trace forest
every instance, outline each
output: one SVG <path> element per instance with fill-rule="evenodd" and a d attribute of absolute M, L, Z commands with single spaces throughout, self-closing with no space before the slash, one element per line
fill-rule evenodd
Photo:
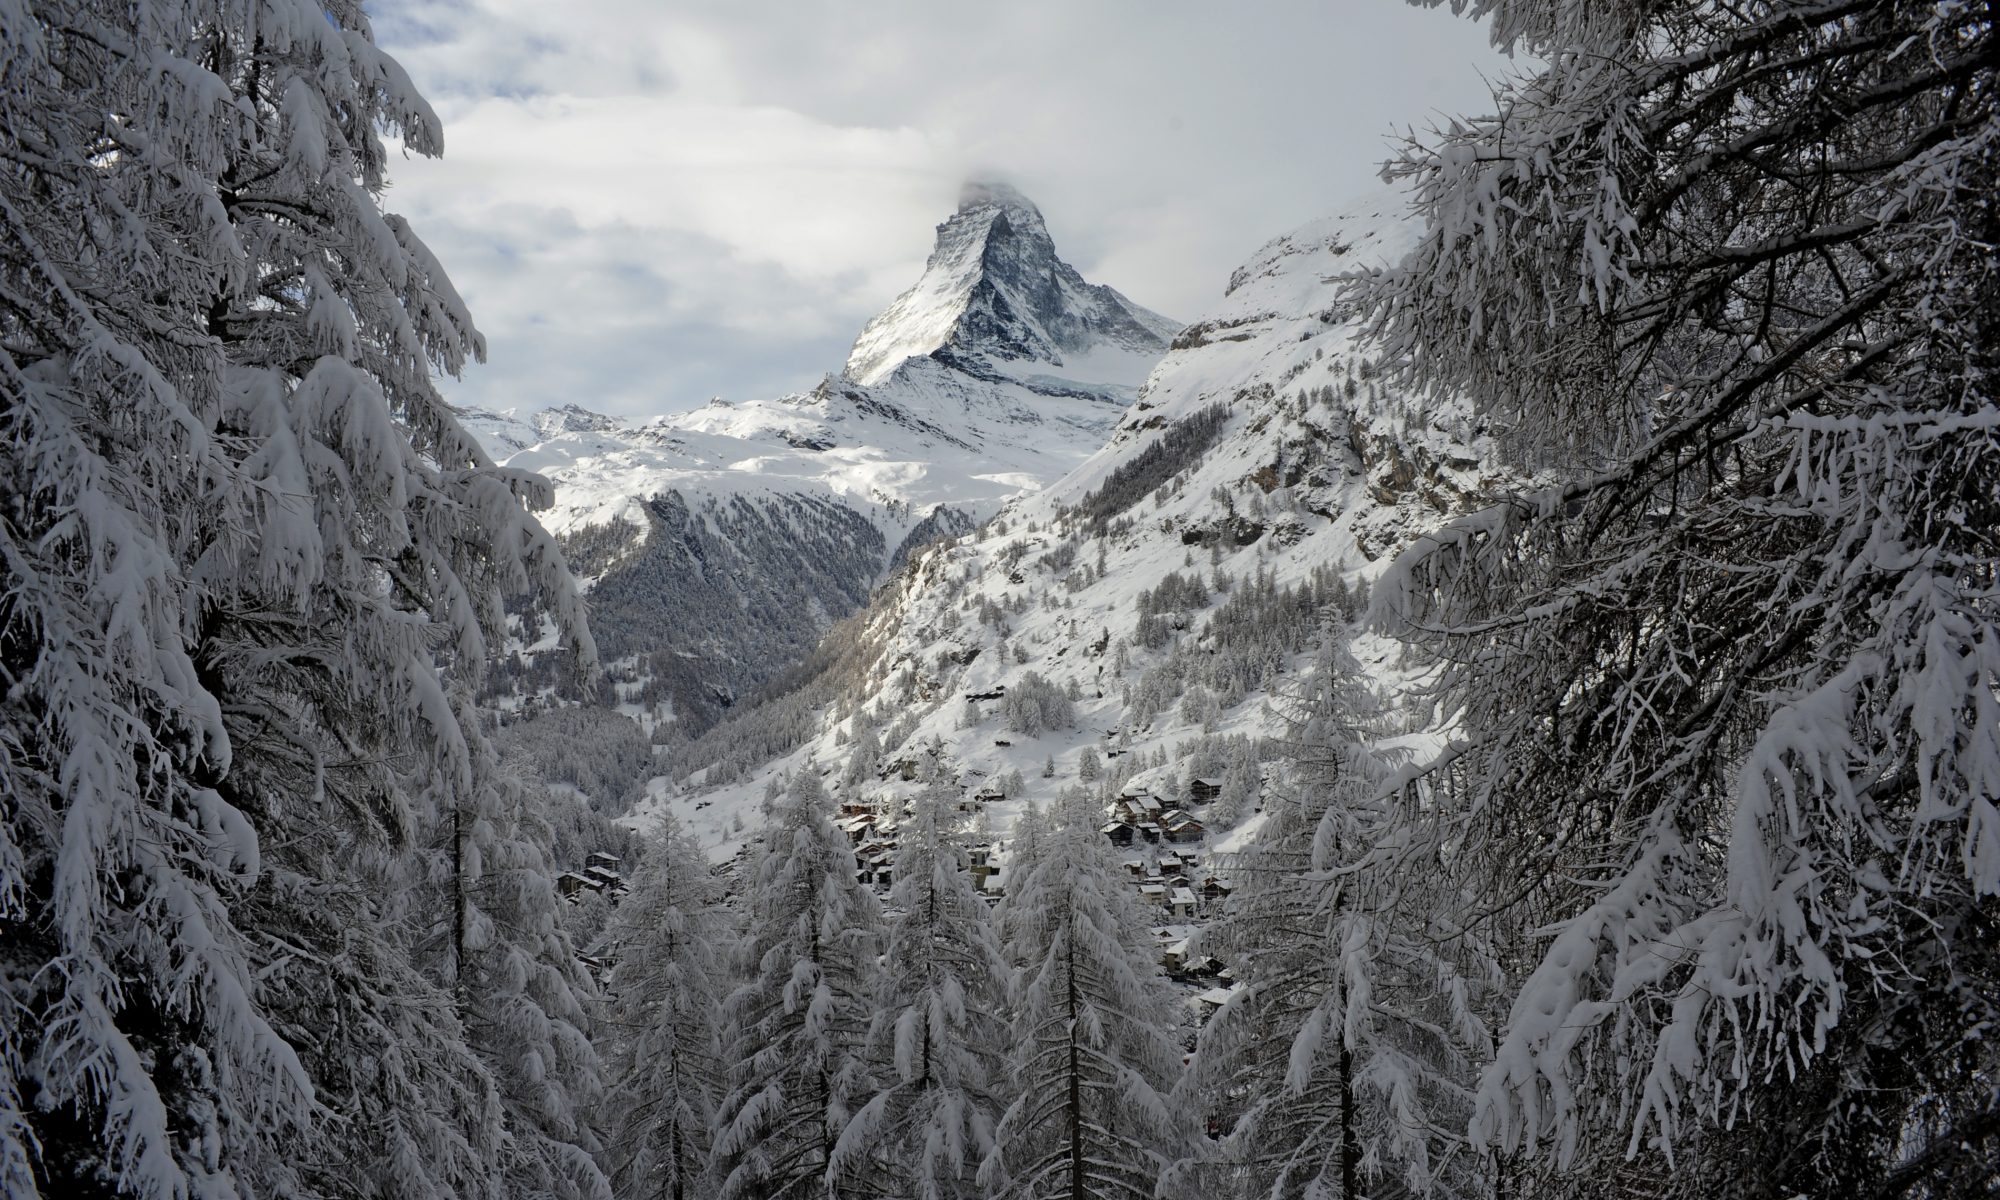
<path fill-rule="evenodd" d="M 1483 110 L 1407 135 L 1384 168 L 1419 231 L 1410 254 L 1338 281 L 1376 392 L 1491 433 L 1495 487 L 1383 559 L 1364 589 L 1328 569 L 1287 583 L 1198 561 L 1223 535 L 1145 525 L 1143 503 L 1223 445 L 1231 411 L 1287 404 L 1280 387 L 1214 401 L 1119 462 L 1039 555 L 1017 540 L 995 579 L 1047 579 L 1044 605 L 1104 578 L 1107 539 L 1152 546 L 1181 567 L 1136 595 L 1137 638 L 1074 643 L 1116 667 L 1131 726 L 1176 718 L 1199 732 L 1170 761 L 1078 756 L 1074 780 L 963 777 L 911 715 L 921 698 L 993 741 L 1074 729 L 1085 691 L 1009 630 L 1031 590 L 943 606 L 1028 669 L 1001 694 L 923 696 L 929 663 L 890 661 L 869 595 L 882 537 L 836 512 L 654 499 L 649 524 L 560 541 L 539 523 L 547 481 L 494 463 L 438 388 L 485 357 L 488 343 L 421 232 L 385 206 L 395 160 L 443 153 L 442 123 L 353 0 L 15 0 L 0 11 L 0 1193 L 22 1200 L 882 1200 L 1959 1198 L 2000 1196 L 2000 53 L 1991 6 L 1908 0 L 1417 0 L 1478 21 L 1515 59 Z M 1256 819 L 1187 953 L 1228 965 L 1221 996 L 1191 1011 L 1104 823 L 1145 772 L 1170 799 L 1207 787 L 1216 824 Z M 607 820 L 665 774 L 716 786 L 792 751 L 837 722 L 849 757 L 773 775 L 739 855 L 719 863 L 671 817 L 639 832 Z M 784 559 L 828 605 L 771 623 L 794 667 L 752 672 L 741 611 L 787 603 L 744 558 Z M 574 706 L 634 682 L 699 719 L 664 741 L 605 709 Z M 726 670 L 655 661 L 636 629 L 696 624 Z M 971 527 L 940 509 L 882 587 L 905 588 Z M 975 787 L 1024 804 L 995 888 Z M 1355 657 L 1365 638 L 1391 639 L 1417 686 L 1385 696 Z M 1224 712 L 1267 704 L 1282 737 L 1224 731 Z M 643 613 L 599 653 L 591 612 Z M 894 778 L 898 801 L 855 813 L 859 793 Z M 542 629 L 553 654 L 510 657 L 523 629 Z M 857 872 L 862 840 L 888 825 L 896 839 Z"/>

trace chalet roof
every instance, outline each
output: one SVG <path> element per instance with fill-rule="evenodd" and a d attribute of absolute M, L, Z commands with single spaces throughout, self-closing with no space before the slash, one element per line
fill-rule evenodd
<path fill-rule="evenodd" d="M 1183 887 L 1176 887 L 1171 894 L 1171 902 L 1177 905 L 1183 904 L 1192 905 L 1196 903 L 1196 898 L 1190 889 Z"/>

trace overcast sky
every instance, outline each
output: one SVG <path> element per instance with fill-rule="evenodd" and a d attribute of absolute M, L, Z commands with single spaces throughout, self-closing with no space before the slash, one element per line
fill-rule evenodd
<path fill-rule="evenodd" d="M 924 0 L 387 0 L 374 14 L 377 39 L 399 59 L 445 122 L 445 158 L 399 160 L 388 197 L 441 257 L 490 342 L 490 360 L 445 389 L 456 403 L 527 410 L 563 403 L 639 416 L 805 388 L 839 366 L 861 324 L 917 279 L 934 234 L 969 174 L 1007 179 L 1040 205 L 1061 254 L 1087 276 L 1179 320 L 1194 320 L 1218 298 L 1230 271 L 1263 242 L 1372 189 L 1392 132 L 1486 106 L 1487 80 L 1508 69 L 1472 22 L 1389 0 L 1016 0 L 979 4 Z"/>

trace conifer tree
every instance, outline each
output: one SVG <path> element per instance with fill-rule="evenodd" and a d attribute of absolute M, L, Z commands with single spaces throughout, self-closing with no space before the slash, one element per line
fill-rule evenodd
<path fill-rule="evenodd" d="M 1035 943 L 1039 919 L 1027 905 L 1032 902 L 1032 892 L 1024 900 L 1019 884 L 1033 875 L 1045 856 L 1053 832 L 1047 810 L 1029 800 L 1017 816 L 1006 847 L 1004 895 L 994 914 L 1003 954 L 1011 970 L 1017 972 L 1025 966 L 1025 955 Z"/>
<path fill-rule="evenodd" d="M 466 853 L 452 860 L 451 890 L 462 899 L 464 921 L 453 957 L 454 991 L 463 1006 L 470 1044 L 492 1070 L 508 1135 L 501 1161 L 510 1194 L 559 1200 L 610 1200 L 609 1184 L 597 1159 L 603 1151 L 590 1120 L 603 1084 L 603 1065 L 593 1040 L 589 1009 L 596 1001 L 596 987 L 582 964 L 579 948 L 558 917 L 558 900 L 546 850 L 553 838 L 534 808 L 553 803 L 546 792 L 499 780 L 467 809 L 479 813 L 462 837 Z"/>
<path fill-rule="evenodd" d="M 1380 709 L 1339 633 L 1328 638 L 1290 716 L 1295 779 L 1274 791 L 1256 842 L 1224 866 L 1238 885 L 1225 910 L 1198 938 L 1198 948 L 1229 963 L 1242 988 L 1205 1027 L 1175 1102 L 1208 1115 L 1222 1136 L 1214 1152 L 1187 1156 L 1169 1174 L 1170 1189 L 1192 1196 L 1228 1187 L 1271 1197 L 1360 1197 L 1388 1189 L 1414 1196 L 1484 1196 L 1494 1173 L 1465 1143 L 1474 1073 L 1492 1048 L 1483 1013 L 1494 985 L 1490 964 L 1462 960 L 1467 940 L 1452 916 L 1457 893 L 1428 826 L 1402 802 L 1390 765 L 1370 743 L 1381 733 Z"/>
<path fill-rule="evenodd" d="M 890 903 L 892 916 L 868 1044 L 881 1088 L 850 1121 L 837 1152 L 842 1176 L 859 1180 L 858 1190 L 925 1200 L 981 1196 L 975 1173 L 992 1145 L 1004 1084 L 1006 970 L 987 905 L 972 885 L 965 835 L 956 821 L 956 787 L 936 777 L 917 798 L 901 830 Z"/>
<path fill-rule="evenodd" d="M 1048 834 L 1039 861 L 1027 876 L 1013 879 L 1009 899 L 1010 953 L 1024 960 L 1013 989 L 1015 1049 L 1012 1064 L 1013 1101 L 1003 1116 L 980 1179 L 990 1194 L 1025 1198 L 1150 1197 L 1179 1123 L 1164 1098 L 1178 1072 L 1180 1054 L 1165 1032 L 1173 1026 L 1174 1003 L 1151 953 L 1150 932 L 1091 821 L 1069 821 Z"/>
<path fill-rule="evenodd" d="M 48 0 L 11 11 L 0 47 L 0 120 L 15 151 L 0 178 L 0 510 L 8 589 L 0 604 L 0 650 L 9 696 L 0 724 L 0 912 L 7 914 L 0 1024 L 0 1183 L 10 1195 L 355 1194 L 476 1196 L 496 1191 L 507 1131 L 495 1077 L 470 1047 L 461 1006 L 418 958 L 414 902 L 429 870 L 419 847 L 433 818 L 490 782 L 469 702 L 508 591 L 534 590 L 551 606 L 579 667 L 593 655 L 560 553 L 521 507 L 548 495 L 535 478 L 496 470 L 435 393 L 431 370 L 456 371 L 483 345 L 441 268 L 406 223 L 379 208 L 390 131 L 418 154 L 440 151 L 437 119 L 373 39 L 357 4 L 128 7 Z"/>
<path fill-rule="evenodd" d="M 834 1152 L 855 1101 L 872 1087 L 864 1052 L 882 932 L 879 907 L 873 893 L 858 882 L 853 849 L 832 822 L 817 769 L 810 765 L 796 773 L 786 793 L 774 802 L 750 896 L 750 933 L 744 946 L 744 981 L 724 1003 L 727 1087 L 719 1109 L 713 1167 L 722 1197 L 768 1199 L 818 1197 L 834 1186 Z"/>
<path fill-rule="evenodd" d="M 731 933 L 711 870 L 699 846 L 670 818 L 650 840 L 605 939 L 605 955 L 611 960 L 608 1053 L 612 1066 L 606 1104 L 612 1178 L 617 1195 L 635 1200 L 695 1200 L 710 1193 L 709 1163 L 721 1075 L 721 994 L 726 982 Z"/>
<path fill-rule="evenodd" d="M 1479 1100 L 1474 1132 L 1500 1151 L 1547 1154 L 1586 1187 L 1626 1158 L 1676 1194 L 1944 1195 L 1990 1191 L 2000 1151 L 1999 1052 L 1987 1032 L 2000 1015 L 2000 601 L 1991 531 L 2000 525 L 2000 442 L 1993 433 L 2000 135 L 1992 12 L 1976 6 L 1907 2 L 1720 5 L 1477 0 L 1461 4 L 1539 65 L 1497 90 L 1497 109 L 1408 149 L 1389 173 L 1412 182 L 1426 235 L 1400 266 L 1357 284 L 1392 385 L 1475 410 L 1512 462 L 1555 478 L 1419 539 L 1377 589 L 1376 610 L 1438 663 L 1443 715 L 1462 738 L 1431 773 L 1432 792 L 1497 870 L 1482 912 L 1542 932 Z"/>

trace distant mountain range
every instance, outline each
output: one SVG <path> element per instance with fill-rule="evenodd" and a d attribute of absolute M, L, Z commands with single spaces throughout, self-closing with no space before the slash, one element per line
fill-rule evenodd
<path fill-rule="evenodd" d="M 571 538 L 576 564 L 591 580 L 593 625 L 624 710 L 645 723 L 694 734 L 808 651 L 831 622 L 855 610 L 915 545 L 973 528 L 1010 497 L 1063 476 L 1102 446 L 1179 327 L 1106 286 L 1091 284 L 1058 256 L 1039 210 L 1003 183 L 972 183 L 943 225 L 921 279 L 863 329 L 844 368 L 805 393 L 709 406 L 647 420 L 624 420 L 571 404 L 523 415 L 466 409 L 461 420 L 496 460 L 541 472 L 556 485 L 556 505 L 543 521 Z M 523 703 L 553 684 L 554 673 L 536 666 L 536 631 L 523 631 L 520 656 L 500 671 L 499 684 Z"/>

